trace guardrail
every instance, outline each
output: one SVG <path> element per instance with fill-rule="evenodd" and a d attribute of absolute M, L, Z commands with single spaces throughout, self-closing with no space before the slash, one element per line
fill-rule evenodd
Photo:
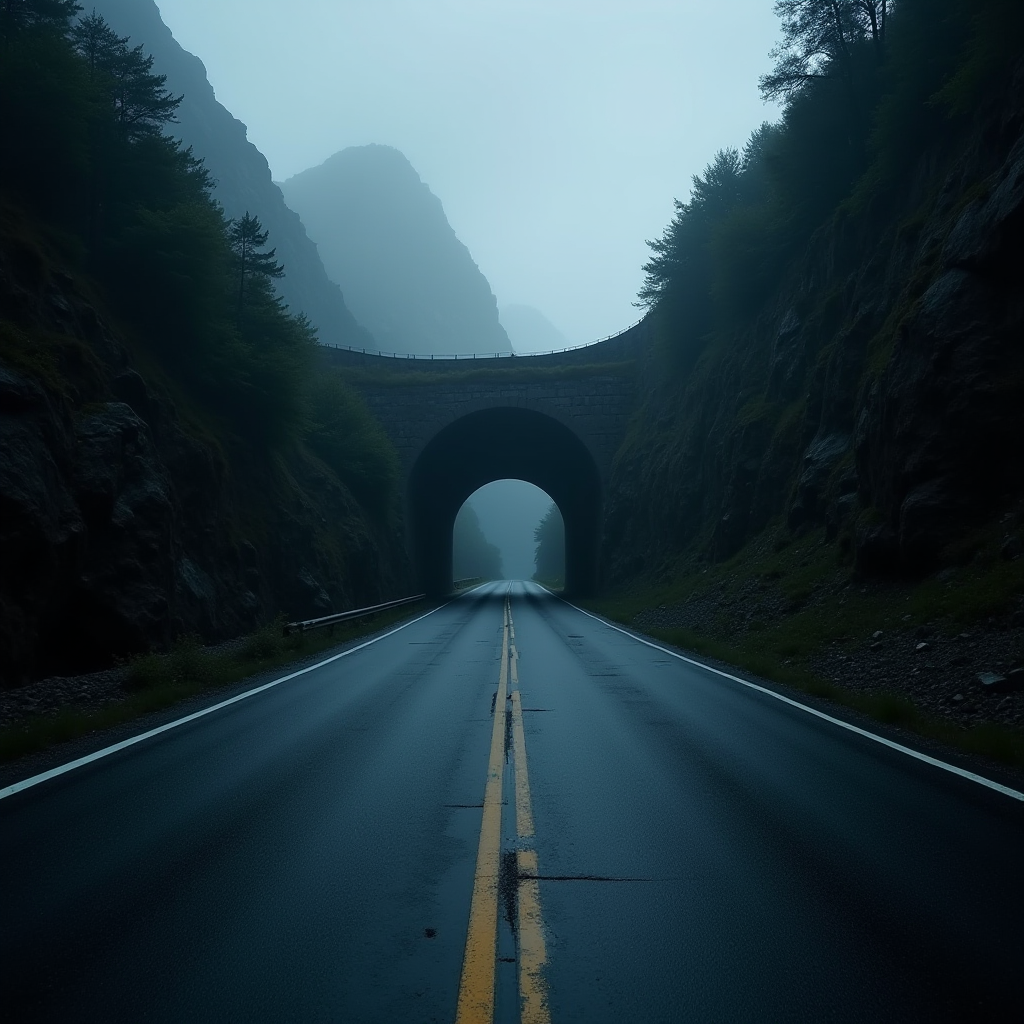
<path fill-rule="evenodd" d="M 454 581 L 453 585 L 455 590 L 463 589 L 471 584 L 485 581 L 483 577 L 474 577 L 472 578 L 467 578 Z"/>
<path fill-rule="evenodd" d="M 399 359 L 425 360 L 430 361 L 487 359 L 502 358 L 527 359 L 533 357 L 560 354 L 582 350 L 617 338 L 638 326 L 646 318 L 642 316 L 639 320 L 612 335 L 579 345 L 541 352 L 516 353 L 512 352 L 445 354 L 401 353 L 377 351 L 341 345 L 324 345 L 323 347 L 387 358 Z"/>
<path fill-rule="evenodd" d="M 396 600 L 345 612 L 337 613 L 314 619 L 286 623 L 283 628 L 284 635 L 325 627 L 331 627 L 338 623 L 365 617 L 387 610 L 414 603 L 423 600 L 426 595 L 421 594 Z"/>

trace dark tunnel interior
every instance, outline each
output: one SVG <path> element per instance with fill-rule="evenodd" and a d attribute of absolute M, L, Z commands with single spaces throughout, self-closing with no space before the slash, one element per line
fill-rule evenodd
<path fill-rule="evenodd" d="M 558 507 L 564 520 L 566 591 L 579 597 L 594 593 L 597 587 L 602 495 L 600 474 L 586 445 L 568 428 L 548 415 L 520 408 L 506 407 L 470 413 L 440 430 L 423 449 L 412 468 L 409 479 L 408 508 L 411 541 L 419 582 L 424 592 L 436 597 L 452 591 L 452 535 L 455 518 L 464 501 L 477 489 L 492 481 L 509 478 L 521 479 L 545 490 Z"/>

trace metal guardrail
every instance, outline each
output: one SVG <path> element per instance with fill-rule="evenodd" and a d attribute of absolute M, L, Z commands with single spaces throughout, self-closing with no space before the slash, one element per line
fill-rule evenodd
<path fill-rule="evenodd" d="M 453 585 L 455 590 L 463 589 L 471 584 L 479 582 L 484 582 L 484 577 L 473 577 L 471 578 L 466 578 L 454 581 Z"/>
<path fill-rule="evenodd" d="M 342 622 L 365 617 L 383 611 L 424 600 L 426 595 L 420 594 L 376 605 L 334 614 L 314 619 L 286 623 L 283 628 L 284 635 L 333 625 Z"/>
<path fill-rule="evenodd" d="M 616 333 L 594 341 L 575 346 L 541 352 L 517 353 L 513 352 L 495 353 L 432 354 L 383 352 L 341 345 L 324 345 L 323 347 L 385 358 L 420 360 L 428 361 L 490 359 L 499 358 L 527 359 L 537 356 L 544 356 L 577 351 L 588 348 L 619 337 L 638 326 L 646 317 L 642 317 L 634 323 Z"/>

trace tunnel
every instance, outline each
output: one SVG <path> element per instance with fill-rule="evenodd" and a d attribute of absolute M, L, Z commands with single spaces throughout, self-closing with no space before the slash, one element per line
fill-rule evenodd
<path fill-rule="evenodd" d="M 407 496 L 408 527 L 415 567 L 422 592 L 438 597 L 452 591 L 452 537 L 455 518 L 462 505 L 473 492 L 492 481 L 511 478 L 523 480 L 545 490 L 562 513 L 565 536 L 565 591 L 576 596 L 592 595 L 598 586 L 602 491 L 600 473 L 589 450 L 576 434 L 553 417 L 524 408 L 504 407 L 469 413 L 440 430 L 422 449 L 411 468 Z"/>

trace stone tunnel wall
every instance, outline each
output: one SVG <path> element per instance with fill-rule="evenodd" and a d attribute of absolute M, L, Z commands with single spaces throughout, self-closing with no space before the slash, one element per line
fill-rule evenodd
<path fill-rule="evenodd" d="M 328 365 L 372 371 L 372 379 L 354 378 L 353 382 L 396 445 L 406 476 L 422 448 L 441 428 L 472 412 L 501 406 L 523 408 L 549 415 L 573 431 L 589 449 L 606 485 L 610 477 L 612 461 L 623 440 L 637 400 L 637 367 L 647 351 L 647 326 L 642 323 L 613 338 L 581 348 L 549 355 L 450 359 L 400 358 L 326 347 L 322 350 Z M 581 374 L 523 380 L 521 370 L 580 367 Z M 407 382 L 411 373 L 430 375 L 422 384 Z M 385 383 L 388 374 L 397 377 L 395 384 Z M 607 375 L 596 368 L 608 363 Z M 508 372 L 508 384 L 501 380 Z"/>
<path fill-rule="evenodd" d="M 391 387 L 359 384 L 358 389 L 395 444 L 405 473 L 410 471 L 420 451 L 441 428 L 470 413 L 497 407 L 522 408 L 549 415 L 572 430 L 589 449 L 605 483 L 609 478 L 613 459 L 624 437 L 636 401 L 632 376 L 591 377 L 580 380 L 562 380 L 504 386 L 494 383 L 462 383 Z"/>

